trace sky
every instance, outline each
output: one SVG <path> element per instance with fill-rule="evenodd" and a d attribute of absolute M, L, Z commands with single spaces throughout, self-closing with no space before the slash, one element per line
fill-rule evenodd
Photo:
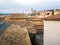
<path fill-rule="evenodd" d="M 55 9 L 60 9 L 60 0 L 0 0 L 0 13 L 23 13 L 21 12 L 29 13 L 32 7 L 35 11 L 36 10 L 38 11 L 42 10 Z"/>

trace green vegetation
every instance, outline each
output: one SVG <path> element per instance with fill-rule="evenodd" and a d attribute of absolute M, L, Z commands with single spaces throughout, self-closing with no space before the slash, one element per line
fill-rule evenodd
<path fill-rule="evenodd" d="M 29 33 L 29 34 L 31 41 L 32 45 L 38 45 L 37 40 L 36 42 L 35 34 Z"/>

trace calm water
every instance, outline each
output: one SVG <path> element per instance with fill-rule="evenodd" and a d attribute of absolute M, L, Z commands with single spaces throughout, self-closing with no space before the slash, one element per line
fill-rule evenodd
<path fill-rule="evenodd" d="M 5 28 L 8 27 L 9 24 L 5 22 L 2 24 L 0 24 L 0 32 L 4 31 Z"/>

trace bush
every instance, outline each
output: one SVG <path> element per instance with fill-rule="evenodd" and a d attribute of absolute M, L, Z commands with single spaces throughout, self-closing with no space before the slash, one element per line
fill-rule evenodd
<path fill-rule="evenodd" d="M 32 45 L 38 45 L 37 40 L 36 42 L 35 34 L 29 33 L 29 34 L 31 41 Z"/>

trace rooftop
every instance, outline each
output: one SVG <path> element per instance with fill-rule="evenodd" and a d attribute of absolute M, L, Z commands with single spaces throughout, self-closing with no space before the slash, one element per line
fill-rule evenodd
<path fill-rule="evenodd" d="M 60 14 L 56 14 L 58 15 L 52 15 L 45 18 L 43 19 L 46 20 L 58 20 L 56 21 L 60 20 Z"/>

